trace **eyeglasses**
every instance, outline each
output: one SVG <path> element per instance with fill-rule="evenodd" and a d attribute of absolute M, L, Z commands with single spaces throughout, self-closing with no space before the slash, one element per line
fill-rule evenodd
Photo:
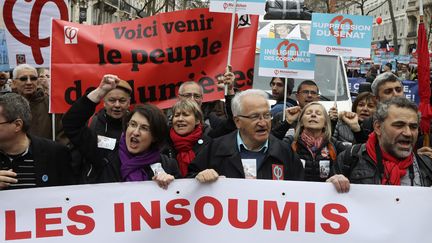
<path fill-rule="evenodd" d="M 33 82 L 38 80 L 38 77 L 34 76 L 24 76 L 20 77 L 17 79 L 23 82 L 27 81 L 29 80 Z"/>
<path fill-rule="evenodd" d="M 12 123 L 14 121 L 6 121 L 4 122 L 0 122 L 0 125 L 7 124 L 8 123 Z"/>
<path fill-rule="evenodd" d="M 264 120 L 268 120 L 272 119 L 272 115 L 269 111 L 268 113 L 260 114 L 253 114 L 248 116 L 244 115 L 237 115 L 238 117 L 250 119 L 252 121 L 257 121 L 262 119 Z"/>
<path fill-rule="evenodd" d="M 316 91 L 308 90 L 303 90 L 299 92 L 301 93 L 300 94 L 306 95 L 310 95 L 314 96 L 318 94 Z"/>
<path fill-rule="evenodd" d="M 131 129 L 136 130 L 138 127 L 139 132 L 143 133 L 150 132 L 150 126 L 145 124 L 141 124 L 141 125 L 134 121 L 129 121 L 128 123 L 128 127 L 133 128 Z"/>
<path fill-rule="evenodd" d="M 193 97 L 196 100 L 202 99 L 203 96 L 201 94 L 191 93 L 186 93 L 182 94 L 179 94 L 180 97 L 188 99 Z"/>

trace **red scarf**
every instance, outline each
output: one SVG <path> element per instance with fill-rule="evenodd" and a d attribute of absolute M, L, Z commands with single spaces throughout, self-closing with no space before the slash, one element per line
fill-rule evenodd
<path fill-rule="evenodd" d="M 193 150 L 193 147 L 196 143 L 202 136 L 202 125 L 198 124 L 192 132 L 187 135 L 183 136 L 176 133 L 172 127 L 170 130 L 170 137 L 173 142 L 174 146 L 177 152 L 176 160 L 177 159 L 179 165 L 180 171 L 183 177 L 187 174 L 188 170 L 188 166 L 193 159 L 195 158 L 195 154 Z"/>
<path fill-rule="evenodd" d="M 320 147 L 321 149 L 321 147 L 323 143 L 323 136 L 317 137 L 319 138 L 314 138 L 311 133 L 306 130 L 303 130 L 300 137 L 301 137 L 301 139 L 305 144 L 308 150 L 310 151 L 314 158 L 315 158 L 317 152 Z"/>
<path fill-rule="evenodd" d="M 409 166 L 413 164 L 413 154 L 402 160 L 398 160 L 381 149 L 382 157 L 382 161 L 384 168 L 384 175 L 381 182 L 384 185 L 390 184 L 391 185 L 400 185 L 401 178 L 406 175 L 406 171 Z M 376 164 L 377 162 L 375 147 L 377 140 L 376 134 L 374 132 L 370 133 L 370 134 L 366 144 L 366 149 L 368 154 Z"/>

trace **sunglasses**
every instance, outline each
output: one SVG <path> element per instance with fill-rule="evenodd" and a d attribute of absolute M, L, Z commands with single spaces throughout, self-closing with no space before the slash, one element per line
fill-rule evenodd
<path fill-rule="evenodd" d="M 37 81 L 38 79 L 38 77 L 34 76 L 24 76 L 20 77 L 17 79 L 23 82 L 27 81 L 28 80 L 33 81 Z"/>

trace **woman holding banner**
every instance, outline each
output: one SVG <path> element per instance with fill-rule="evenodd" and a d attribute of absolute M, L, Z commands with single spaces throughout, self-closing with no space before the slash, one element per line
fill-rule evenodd
<path fill-rule="evenodd" d="M 178 166 L 176 161 L 167 157 L 159 152 L 159 147 L 167 136 L 168 129 L 166 119 L 161 110 L 155 106 L 150 104 L 138 105 L 125 117 L 124 124 L 124 131 L 120 139 L 119 146 L 116 147 L 115 140 L 107 137 L 99 136 L 92 130 L 86 126 L 86 123 L 95 111 L 96 107 L 103 98 L 108 92 L 116 87 L 120 80 L 116 75 L 105 75 L 102 80 L 98 88 L 77 100 L 63 117 L 63 123 L 65 134 L 78 149 L 83 157 L 82 161 L 76 162 L 75 166 L 80 174 L 85 174 L 85 182 L 96 183 L 110 182 L 155 180 L 162 188 L 166 188 L 179 174 Z"/>
<path fill-rule="evenodd" d="M 287 110 L 287 120 L 298 120 L 298 121 L 294 137 L 289 135 L 286 141 L 290 144 L 293 151 L 297 153 L 305 169 L 305 181 L 312 181 L 325 182 L 334 172 L 333 166 L 336 161 L 337 153 L 342 151 L 346 148 L 340 143 L 334 145 L 331 141 L 331 123 L 330 118 L 323 105 L 317 102 L 311 102 L 302 109 L 298 106 L 289 108 Z"/>
<path fill-rule="evenodd" d="M 178 164 L 182 177 L 186 177 L 188 170 L 188 166 L 198 153 L 211 141 L 210 137 L 206 135 L 205 130 L 210 129 L 203 121 L 203 114 L 196 102 L 189 100 L 179 100 L 172 108 L 173 113 L 169 137 L 169 146 L 162 151 L 171 158 L 175 158 L 178 162 Z"/>

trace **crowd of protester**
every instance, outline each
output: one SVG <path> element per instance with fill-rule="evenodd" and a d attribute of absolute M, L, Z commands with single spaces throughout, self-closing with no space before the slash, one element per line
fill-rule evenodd
<path fill-rule="evenodd" d="M 371 80 L 371 92 L 359 93 L 350 111 L 338 111 L 336 106 L 327 111 L 319 102 L 319 86 L 312 80 L 304 80 L 297 88 L 295 98 L 285 99 L 284 93 L 293 93 L 293 80 L 281 78 L 271 78 L 272 97 L 276 100 L 276 105 L 270 106 L 268 93 L 254 89 L 239 91 L 235 89 L 235 75 L 228 69 L 218 80 L 220 86 L 228 86 L 222 114 L 204 111 L 202 86 L 193 81 L 184 82 L 179 88 L 177 101 L 168 113 L 151 104 L 137 104 L 131 109 L 130 104 L 132 87 L 116 75 L 108 74 L 103 76 L 98 87 L 77 100 L 64 115 L 52 117 L 48 112 L 49 100 L 49 69 L 37 70 L 28 64 L 16 66 L 12 73 L 0 72 L 0 189 L 13 189 L 63 185 L 154 180 L 160 187 L 166 189 L 173 180 L 185 178 L 194 178 L 203 183 L 215 182 L 221 176 L 229 178 L 262 179 L 331 182 L 338 192 L 348 192 L 351 183 L 416 186 L 432 186 L 432 149 L 419 130 L 420 116 L 416 104 L 403 97 L 402 79 L 410 75 L 402 68 L 399 77 L 390 71 L 375 75 L 372 71 L 368 76 Z M 104 105 L 101 110 L 95 111 L 101 101 Z"/>

